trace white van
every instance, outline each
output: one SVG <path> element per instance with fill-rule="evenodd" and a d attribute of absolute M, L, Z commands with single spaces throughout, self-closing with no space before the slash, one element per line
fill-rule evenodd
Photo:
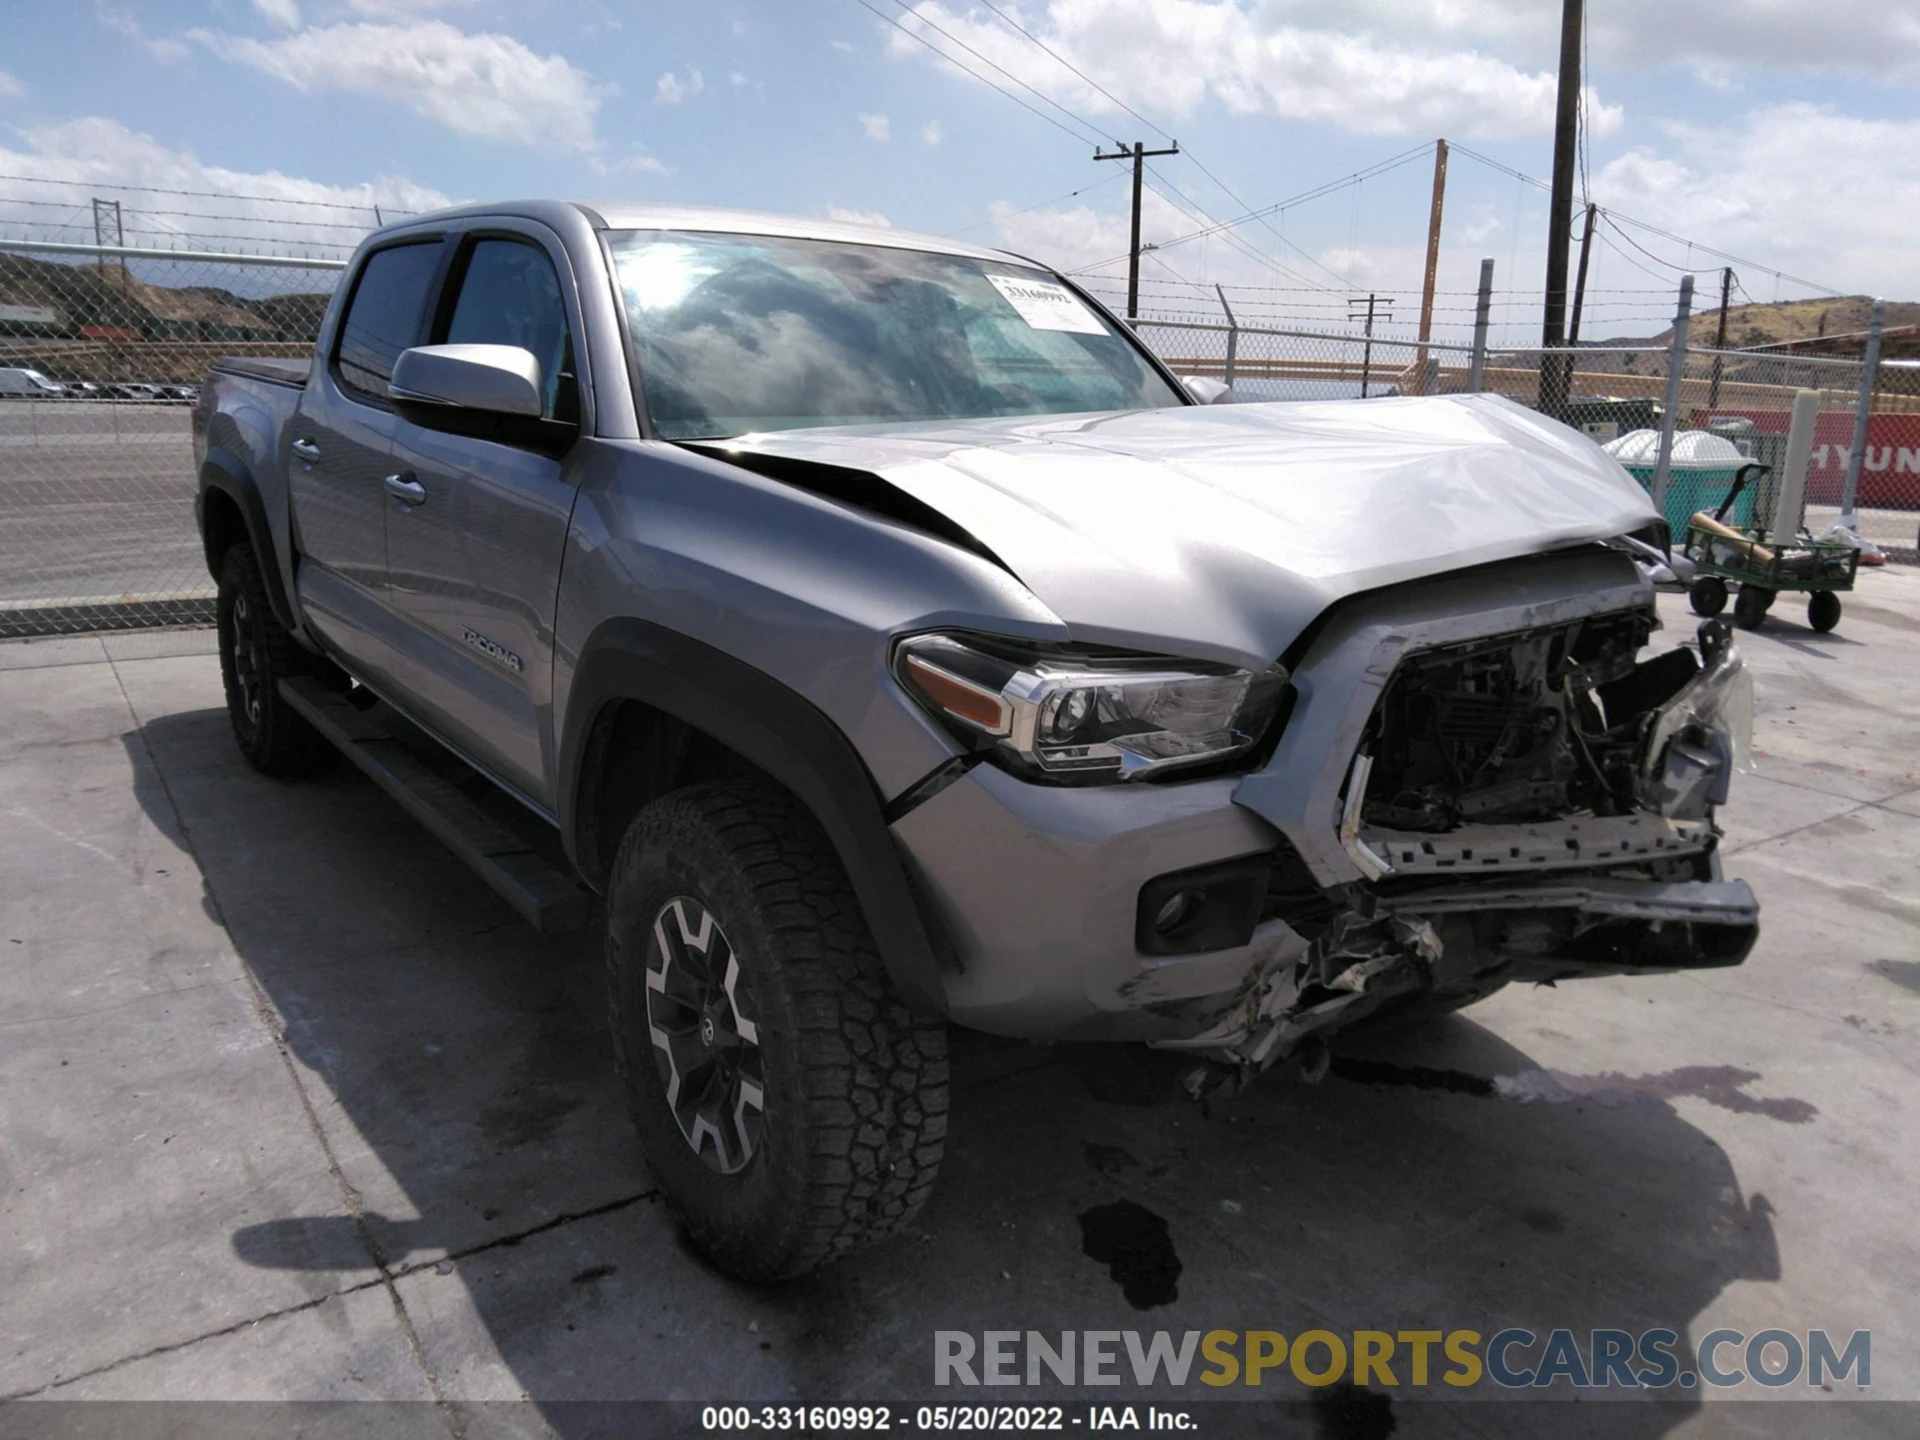
<path fill-rule="evenodd" d="M 63 386 L 33 369 L 0 367 L 0 399 L 49 399 L 63 397 L 67 392 Z"/>

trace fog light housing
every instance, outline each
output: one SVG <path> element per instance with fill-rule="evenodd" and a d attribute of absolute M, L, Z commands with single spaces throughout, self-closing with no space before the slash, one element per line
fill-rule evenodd
<path fill-rule="evenodd" d="M 1264 906 L 1272 858 L 1263 853 L 1157 876 L 1144 884 L 1139 893 L 1136 916 L 1136 947 L 1142 954 L 1161 956 L 1194 954 L 1234 948 L 1249 943 Z"/>

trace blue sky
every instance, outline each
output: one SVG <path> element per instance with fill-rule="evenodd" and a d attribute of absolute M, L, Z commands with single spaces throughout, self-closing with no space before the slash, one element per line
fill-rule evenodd
<path fill-rule="evenodd" d="M 378 204 L 390 209 L 517 194 L 620 195 L 871 218 L 1012 247 L 1110 281 L 1125 243 L 1126 183 L 1091 158 L 1091 140 L 1178 137 L 1187 155 L 1156 163 L 1147 237 L 1165 243 L 1445 137 L 1532 176 L 1548 173 L 1558 5 L 1549 0 L 973 0 L 712 0 L 699 4 L 617 4 L 604 0 L 126 0 L 45 4 L 9 0 L 0 66 L 0 173 L 72 181 L 65 189 L 0 180 L 0 227 L 23 236 L 81 222 L 81 210 L 19 201 L 85 197 L 114 183 Z M 1600 203 L 1737 256 L 1743 293 L 1762 301 L 1811 293 L 1769 269 L 1845 291 L 1920 297 L 1920 260 L 1907 235 L 1920 198 L 1920 0 L 1726 1 L 1591 0 L 1587 175 Z M 1148 258 L 1149 298 L 1187 306 L 1216 279 L 1289 314 L 1334 316 L 1352 293 L 1418 287 L 1431 153 L 1366 182 L 1219 236 L 1172 245 Z M 1516 326 L 1541 280 L 1545 197 L 1459 152 L 1450 175 L 1441 289 L 1467 291 L 1483 254 L 1495 255 Z M 1711 273 L 1720 260 L 1642 231 L 1610 236 L 1595 257 L 1601 320 L 1620 334 L 1661 329 L 1679 265 Z M 125 194 L 139 236 L 264 232 Z M 272 232 L 277 243 L 350 238 L 312 225 Z M 939 50 L 1021 98 L 1030 110 L 938 57 Z"/>

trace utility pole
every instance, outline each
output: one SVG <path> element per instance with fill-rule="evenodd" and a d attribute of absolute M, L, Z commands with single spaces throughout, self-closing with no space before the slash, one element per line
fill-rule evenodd
<path fill-rule="evenodd" d="M 1578 345 L 1588 276 L 1591 247 L 1596 224 L 1597 204 L 1589 203 L 1586 212 L 1576 277 L 1567 342 L 1570 348 Z"/>
<path fill-rule="evenodd" d="M 1428 391 L 1429 345 L 1437 279 L 1449 146 L 1443 138 L 1437 140 L 1423 293 L 1418 331 L 1417 373 L 1417 393 L 1424 394 Z"/>
<path fill-rule="evenodd" d="M 1376 293 L 1370 293 L 1365 299 L 1366 308 L 1364 333 L 1367 339 L 1363 349 L 1362 388 L 1361 399 L 1369 398 L 1372 340 L 1379 297 Z M 1362 303 L 1357 296 L 1348 301 L 1350 309 Z M 1389 312 L 1384 318 L 1391 321 L 1392 317 Z M 1390 301 L 1387 307 L 1390 313 L 1391 307 Z"/>
<path fill-rule="evenodd" d="M 1581 322 L 1588 276 L 1591 248 L 1597 217 L 1597 205 L 1589 202 L 1586 211 L 1567 341 L 1569 352 L 1564 361 L 1561 388 L 1564 399 L 1571 406 L 1573 376 L 1577 357 L 1575 353 L 1579 342 Z"/>
<path fill-rule="evenodd" d="M 1731 289 L 1733 280 L 1732 266 L 1723 267 L 1721 301 L 1715 341 L 1715 355 L 1712 363 L 1708 405 L 1709 412 L 1718 409 L 1722 375 L 1723 358 L 1719 352 L 1724 351 L 1726 347 Z"/>
<path fill-rule="evenodd" d="M 1581 42 L 1584 0 L 1563 0 L 1556 122 L 1548 235 L 1547 271 L 1543 315 L 1542 346 L 1550 349 L 1563 345 L 1565 337 L 1567 279 L 1582 67 Z M 1566 396 L 1552 393 L 1563 368 L 1543 355 L 1540 370 L 1539 409 L 1557 415 Z"/>
<path fill-rule="evenodd" d="M 1128 281 L 1127 318 L 1130 323 L 1137 320 L 1138 308 L 1139 266 L 1141 251 L 1141 216 L 1144 162 L 1148 158 L 1179 154 L 1176 140 L 1166 149 L 1146 150 L 1140 142 L 1135 142 L 1130 149 L 1123 147 L 1111 154 L 1096 150 L 1095 161 L 1131 159 L 1133 163 L 1132 207 Z"/>

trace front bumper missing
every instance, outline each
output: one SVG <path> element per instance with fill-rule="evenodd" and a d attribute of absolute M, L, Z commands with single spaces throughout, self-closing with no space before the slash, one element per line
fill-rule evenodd
<path fill-rule="evenodd" d="M 1156 1047 L 1190 1053 L 1250 1076 L 1311 1047 L 1324 1051 L 1324 1038 L 1402 997 L 1423 993 L 1470 996 L 1513 980 L 1550 981 L 1610 974 L 1650 974 L 1738 965 L 1757 939 L 1759 906 L 1748 884 L 1740 880 L 1667 882 L 1589 875 L 1560 883 L 1447 885 L 1377 896 L 1373 915 L 1344 914 L 1298 958 L 1263 975 L 1205 1032 L 1183 1040 L 1154 1042 Z"/>

